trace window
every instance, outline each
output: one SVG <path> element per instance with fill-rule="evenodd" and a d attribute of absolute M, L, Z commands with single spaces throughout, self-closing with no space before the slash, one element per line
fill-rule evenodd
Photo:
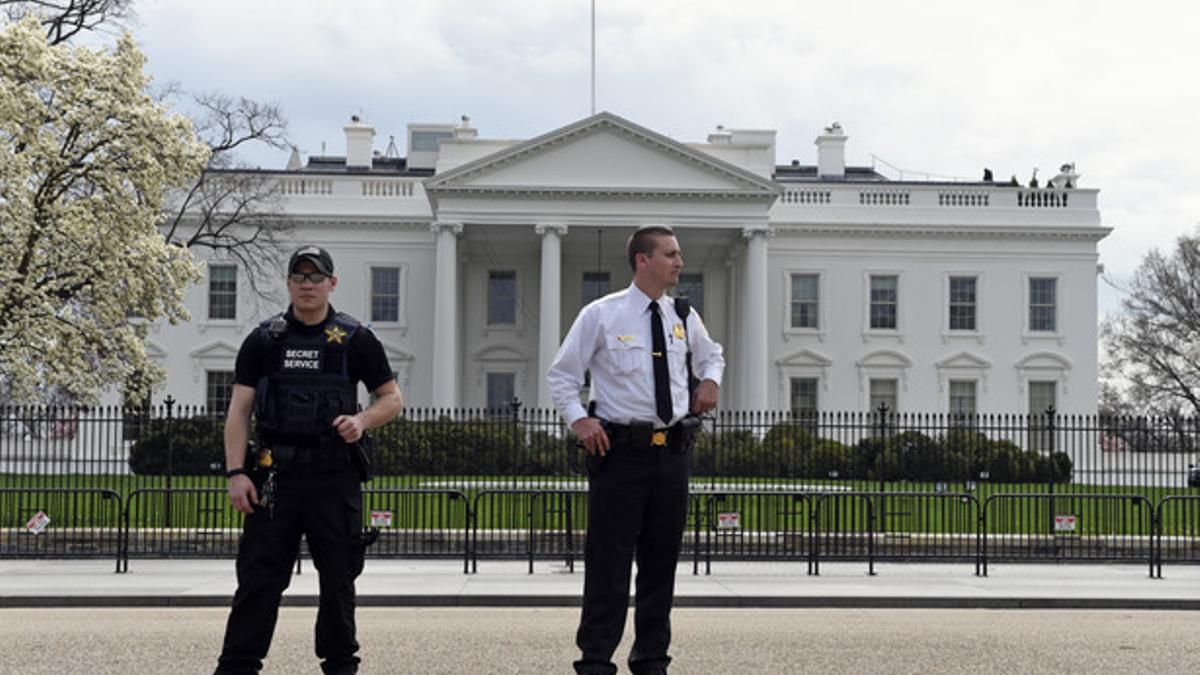
<path fill-rule="evenodd" d="M 870 275 L 870 329 L 897 329 L 898 289 L 898 277 L 894 275 Z"/>
<path fill-rule="evenodd" d="M 399 310 L 400 290 L 399 286 L 400 270 L 396 267 L 371 267 L 371 322 L 395 322 L 399 320 Z"/>
<path fill-rule="evenodd" d="M 690 307 L 699 314 L 703 315 L 704 295 L 703 275 L 700 273 L 681 273 L 679 279 L 676 291 L 676 296 L 688 298 Z"/>
<path fill-rule="evenodd" d="M 583 272 L 581 291 L 581 305 L 586 305 L 595 300 L 607 295 L 610 291 L 610 275 L 608 271 L 602 272 Z"/>
<path fill-rule="evenodd" d="M 949 330 L 977 331 L 976 313 L 977 309 L 977 277 L 953 276 L 949 280 Z"/>
<path fill-rule="evenodd" d="M 207 370 L 206 375 L 206 406 L 209 414 L 224 414 L 228 409 L 232 394 L 232 388 L 234 384 L 234 371 L 216 370 Z"/>
<path fill-rule="evenodd" d="M 869 404 L 871 412 L 877 411 L 881 405 L 886 405 L 888 412 L 893 413 L 897 412 L 898 403 L 897 399 L 898 383 L 896 379 L 870 379 Z"/>
<path fill-rule="evenodd" d="M 952 417 L 959 418 L 972 417 L 977 414 L 977 382 L 973 380 L 950 380 L 949 385 L 949 412 Z"/>
<path fill-rule="evenodd" d="M 487 323 L 492 325 L 501 324 L 515 325 L 516 317 L 516 271 L 489 270 L 488 286 Z"/>
<path fill-rule="evenodd" d="M 1045 413 L 1051 408 L 1056 408 L 1056 401 L 1057 381 L 1030 381 L 1028 386 L 1029 394 L 1029 448 L 1037 450 L 1048 450 L 1053 448 L 1053 440 L 1049 432 L 1051 417 Z"/>
<path fill-rule="evenodd" d="M 487 373 L 487 407 L 489 411 L 498 412 L 508 411 L 515 396 L 515 375 L 511 373 Z"/>
<path fill-rule="evenodd" d="M 209 319 L 220 320 L 229 320 L 236 319 L 237 280 L 237 267 L 233 265 L 209 265 Z"/>
<path fill-rule="evenodd" d="M 453 136 L 453 132 L 447 131 L 411 131 L 409 150 L 412 152 L 438 152 L 440 149 L 440 141 L 444 139 L 448 139 Z"/>
<path fill-rule="evenodd" d="M 817 378 L 790 378 L 790 406 L 793 416 L 805 420 L 815 420 L 818 409 L 818 396 L 817 392 L 818 384 Z"/>
<path fill-rule="evenodd" d="M 1033 277 L 1029 279 L 1029 331 L 1056 332 L 1057 279 Z"/>
<path fill-rule="evenodd" d="M 819 303 L 819 276 L 815 274 L 798 274 L 791 274 L 791 328 L 810 328 L 815 329 L 819 327 L 818 315 Z"/>

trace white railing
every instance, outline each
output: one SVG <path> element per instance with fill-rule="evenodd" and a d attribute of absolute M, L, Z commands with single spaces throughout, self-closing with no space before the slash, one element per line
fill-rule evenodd
<path fill-rule="evenodd" d="M 329 195 L 333 193 L 333 179 L 298 177 L 284 177 L 279 180 L 279 192 L 284 195 Z"/>
<path fill-rule="evenodd" d="M 874 206 L 908 206 L 911 201 L 911 193 L 906 190 L 859 190 L 859 204 Z"/>
<path fill-rule="evenodd" d="M 796 190 L 788 189 L 783 192 L 781 196 L 781 202 L 791 204 L 831 204 L 831 194 L 829 190 Z"/>
<path fill-rule="evenodd" d="M 414 193 L 414 182 L 410 181 L 390 179 L 363 179 L 361 183 L 361 192 L 362 196 L 391 198 L 400 197 L 412 197 Z"/>
<path fill-rule="evenodd" d="M 940 191 L 938 194 L 938 205 L 945 207 L 987 207 L 990 203 L 990 196 L 988 192 L 981 190 L 972 190 L 968 191 L 960 190 L 953 190 L 951 191 Z"/>

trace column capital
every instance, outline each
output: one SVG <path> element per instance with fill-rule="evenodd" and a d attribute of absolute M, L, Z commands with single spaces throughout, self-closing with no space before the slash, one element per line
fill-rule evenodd
<path fill-rule="evenodd" d="M 774 230 L 767 224 L 755 224 L 742 227 L 742 235 L 745 239 L 750 240 L 757 236 L 761 236 L 764 238 L 770 238 L 774 236 Z"/>
<path fill-rule="evenodd" d="M 536 234 L 544 236 L 551 233 L 557 234 L 559 237 L 566 235 L 568 228 L 567 224 L 563 223 L 536 223 L 534 229 Z"/>
<path fill-rule="evenodd" d="M 443 221 L 433 221 L 430 226 L 430 231 L 435 234 L 439 234 L 443 231 L 448 231 L 457 236 L 461 236 L 463 232 L 464 227 L 461 222 Z"/>

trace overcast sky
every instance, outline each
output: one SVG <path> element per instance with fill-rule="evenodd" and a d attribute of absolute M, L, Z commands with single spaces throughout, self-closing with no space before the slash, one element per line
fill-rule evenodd
<path fill-rule="evenodd" d="M 814 136 L 835 119 L 849 134 L 847 162 L 869 166 L 872 154 L 908 171 L 979 179 L 986 165 L 1000 178 L 1052 177 L 1063 162 L 1075 161 L 1081 186 L 1099 188 L 1102 222 L 1114 230 L 1100 245 L 1101 261 L 1116 280 L 1129 276 L 1148 249 L 1167 246 L 1200 223 L 1200 85 L 1200 7 L 1195 2 L 1020 0 L 987 3 L 956 0 L 811 2 L 802 0 L 596 0 L 596 105 L 681 141 L 701 141 L 716 126 L 778 129 L 778 162 L 815 163 Z M 454 122 L 467 113 L 484 138 L 530 138 L 589 115 L 589 0 L 135 0 L 137 18 L 130 26 L 148 56 L 148 68 L 158 83 L 173 81 L 190 90 L 212 90 L 278 103 L 289 120 L 292 138 L 305 154 L 344 154 L 343 123 L 360 111 L 376 128 L 379 151 L 393 133 L 402 151 L 407 122 Z M 283 168 L 285 153 L 251 156 L 263 167 Z M 1101 313 L 1114 308 L 1119 296 L 1101 284 Z"/>

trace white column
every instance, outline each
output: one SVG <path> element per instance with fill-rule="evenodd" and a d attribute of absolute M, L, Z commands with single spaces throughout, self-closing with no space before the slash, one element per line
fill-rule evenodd
<path fill-rule="evenodd" d="M 436 276 L 434 313 L 432 405 L 438 408 L 452 408 L 458 406 L 458 382 L 459 378 L 457 321 L 458 315 L 458 269 L 457 240 L 463 230 L 462 223 L 436 222 L 430 227 L 436 237 Z"/>
<path fill-rule="evenodd" d="M 553 402 L 545 377 L 560 344 L 561 270 L 561 237 L 567 233 L 567 226 L 562 224 L 537 224 L 534 231 L 541 236 L 541 262 L 540 285 L 539 328 L 538 392 L 536 406 L 546 408 L 553 408 Z"/>
<path fill-rule="evenodd" d="M 761 225 L 743 228 L 743 235 L 747 241 L 746 264 L 742 294 L 743 319 L 739 338 L 745 345 L 743 371 L 739 379 L 743 383 L 741 397 L 741 408 L 749 410 L 766 410 L 768 406 L 768 366 L 769 362 L 768 343 L 768 238 L 771 234 L 769 226 Z"/>

